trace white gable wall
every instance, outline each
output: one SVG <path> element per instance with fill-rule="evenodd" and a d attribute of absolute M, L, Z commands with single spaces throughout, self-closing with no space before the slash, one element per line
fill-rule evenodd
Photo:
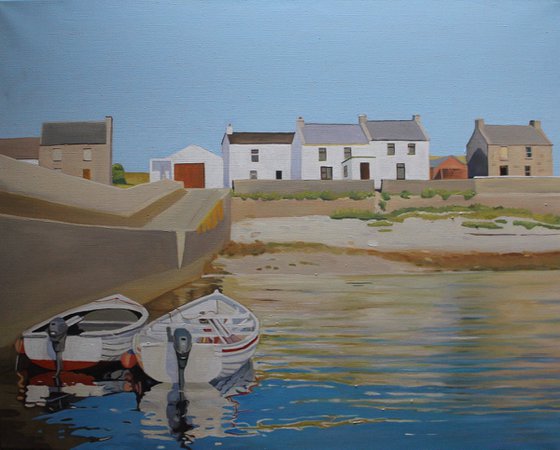
<path fill-rule="evenodd" d="M 301 152 L 301 179 L 306 180 L 321 180 L 321 166 L 332 167 L 332 179 L 337 180 L 343 179 L 343 175 L 342 162 L 346 159 L 344 156 L 344 147 L 351 147 L 353 156 L 368 156 L 368 149 L 367 145 L 303 145 Z M 327 157 L 325 161 L 319 161 L 319 148 L 326 148 Z"/>
<path fill-rule="evenodd" d="M 196 145 L 192 145 L 168 157 L 172 161 L 173 165 L 183 163 L 204 163 L 205 167 L 205 188 L 224 188 L 223 179 L 223 158 L 208 150 Z"/>
<path fill-rule="evenodd" d="M 371 177 L 375 180 L 375 186 L 377 189 L 381 188 L 381 180 L 386 179 L 396 180 L 397 174 L 397 164 L 401 163 L 405 164 L 405 179 L 424 180 L 429 180 L 430 176 L 429 153 L 429 141 L 372 141 L 369 145 L 371 156 L 376 156 L 370 168 Z M 387 143 L 395 143 L 395 155 L 391 156 L 387 154 Z M 416 155 L 408 155 L 408 144 L 413 142 L 416 146 Z"/>
<path fill-rule="evenodd" d="M 272 180 L 276 179 L 276 171 L 282 171 L 282 179 L 287 180 L 291 179 L 291 144 L 228 144 L 229 179 L 226 179 L 230 185 L 232 181 L 239 179 L 250 179 L 250 171 L 257 171 L 257 179 Z M 258 148 L 259 152 L 258 162 L 253 162 L 251 156 L 251 150 Z"/>

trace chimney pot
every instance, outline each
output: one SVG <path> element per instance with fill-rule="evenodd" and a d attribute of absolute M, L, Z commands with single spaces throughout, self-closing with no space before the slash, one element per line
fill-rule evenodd
<path fill-rule="evenodd" d="M 541 121 L 539 120 L 532 120 L 529 122 L 530 126 L 531 126 L 535 128 L 540 130 L 541 128 Z"/>
<path fill-rule="evenodd" d="M 231 123 L 229 124 L 228 125 L 226 129 L 226 134 L 228 135 L 232 135 L 233 133 L 233 127 Z"/>
<path fill-rule="evenodd" d="M 484 123 L 484 119 L 480 118 L 476 119 L 475 120 L 475 128 L 479 129 L 484 127 L 485 121 Z"/>
<path fill-rule="evenodd" d="M 421 116 L 417 114 L 412 116 L 412 120 L 413 120 L 418 123 L 421 121 Z"/>

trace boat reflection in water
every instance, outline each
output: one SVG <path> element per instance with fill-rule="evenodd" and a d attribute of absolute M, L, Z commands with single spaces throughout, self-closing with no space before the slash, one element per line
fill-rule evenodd
<path fill-rule="evenodd" d="M 28 408 L 36 407 L 43 408 L 48 414 L 41 417 L 51 423 L 64 423 L 79 431 L 78 435 L 88 438 L 110 439 L 115 443 L 120 442 L 130 430 L 99 415 L 116 403 L 121 405 L 122 423 L 137 423 L 142 439 L 166 441 L 173 439 L 182 447 L 204 437 L 224 437 L 228 429 L 233 428 L 238 406 L 233 397 L 249 393 L 256 384 L 252 361 L 249 361 L 231 376 L 207 383 L 186 384 L 184 391 L 180 391 L 177 384 L 159 383 L 148 377 L 137 367 L 130 369 L 114 366 L 79 372 L 62 371 L 57 378 L 54 371 L 47 371 L 31 364 L 24 367 L 20 364 L 17 371 L 19 392 L 18 398 Z M 94 416 L 83 413 L 95 408 L 95 423 L 90 422 Z M 108 435 L 98 436 L 101 430 L 106 431 Z M 111 426 L 101 426 L 106 420 Z M 92 436 L 88 435 L 88 430 L 94 430 Z"/>
<path fill-rule="evenodd" d="M 154 386 L 141 397 L 139 408 L 145 415 L 142 425 L 142 431 L 147 439 L 162 439 L 168 432 L 179 442 L 186 445 L 197 439 L 208 437 L 222 437 L 227 436 L 227 430 L 232 427 L 232 422 L 235 418 L 237 405 L 233 396 L 248 394 L 256 383 L 252 361 L 249 361 L 230 377 L 215 380 L 211 383 L 186 383 L 184 391 L 180 390 L 177 384 L 162 383 Z"/>

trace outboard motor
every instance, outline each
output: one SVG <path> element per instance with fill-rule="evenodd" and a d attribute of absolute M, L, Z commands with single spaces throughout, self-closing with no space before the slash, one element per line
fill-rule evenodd
<path fill-rule="evenodd" d="M 171 337 L 171 331 L 168 327 L 168 337 L 173 344 L 173 347 L 177 357 L 178 369 L 179 389 L 182 391 L 184 387 L 184 372 L 188 362 L 188 360 L 192 346 L 192 337 L 189 331 L 184 328 L 176 328 Z"/>
<path fill-rule="evenodd" d="M 48 328 L 48 335 L 56 355 L 56 370 L 55 377 L 57 380 L 59 376 L 62 369 L 62 354 L 65 348 L 65 343 L 68 331 L 68 326 L 64 319 L 60 317 L 56 317 L 49 323 Z"/>

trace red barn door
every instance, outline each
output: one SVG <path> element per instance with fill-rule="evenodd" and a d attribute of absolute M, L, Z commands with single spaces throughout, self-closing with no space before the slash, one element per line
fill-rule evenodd
<path fill-rule="evenodd" d="M 181 163 L 174 165 L 174 180 L 183 182 L 185 188 L 205 188 L 205 167 L 204 163 Z"/>

